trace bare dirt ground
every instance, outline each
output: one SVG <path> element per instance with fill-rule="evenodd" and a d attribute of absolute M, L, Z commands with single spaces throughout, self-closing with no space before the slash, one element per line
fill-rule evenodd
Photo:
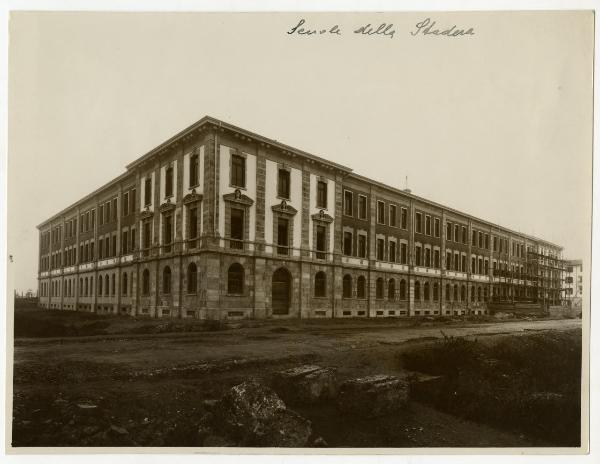
<path fill-rule="evenodd" d="M 217 326 L 209 327 L 183 322 L 171 325 L 161 321 L 61 314 L 53 319 L 47 312 L 31 311 L 23 321 L 15 317 L 13 428 L 13 446 L 201 446 L 197 432 L 199 419 L 205 412 L 204 401 L 218 398 L 229 388 L 251 377 L 268 382 L 274 372 L 306 363 L 335 368 L 340 380 L 373 374 L 408 375 L 401 356 L 437 345 L 445 337 L 463 337 L 489 345 L 510 337 L 552 336 L 559 333 L 557 349 L 563 349 L 581 339 L 581 320 L 512 320 L 508 321 L 440 320 L 401 321 L 381 320 L 272 321 L 261 323 L 252 322 L 230 327 Z M 543 433 L 529 433 L 514 426 L 464 415 L 434 402 L 411 400 L 403 414 L 376 419 L 350 420 L 338 413 L 333 403 L 293 408 L 311 421 L 315 435 L 322 436 L 329 447 L 517 446 L 557 446 L 556 441 Z M 34 330 L 36 337 L 18 336 L 30 332 L 36 320 L 53 330 Z M 57 332 L 67 336 L 51 337 Z M 570 385 L 580 380 L 571 378 Z"/>

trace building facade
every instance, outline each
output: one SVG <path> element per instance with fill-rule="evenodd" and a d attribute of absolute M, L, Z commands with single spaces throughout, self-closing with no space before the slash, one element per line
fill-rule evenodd
<path fill-rule="evenodd" d="M 252 318 L 374 317 L 485 314 L 494 302 L 528 302 L 543 305 L 560 304 L 562 269 L 551 264 L 561 260 L 562 247 L 500 226 L 355 174 L 351 169 L 207 116 L 127 166 L 125 173 L 39 225 L 39 305 L 44 308 L 165 317 L 190 317 L 202 319 Z"/>
<path fill-rule="evenodd" d="M 572 307 L 581 308 L 582 304 L 583 288 L 583 269 L 582 260 L 567 260 L 565 263 L 564 294 L 564 299 L 566 304 Z"/>

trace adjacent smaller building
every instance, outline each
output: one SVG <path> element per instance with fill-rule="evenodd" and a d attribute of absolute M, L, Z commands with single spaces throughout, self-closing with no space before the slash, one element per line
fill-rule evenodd
<path fill-rule="evenodd" d="M 583 292 L 583 269 L 582 260 L 567 260 L 565 263 L 565 277 L 563 285 L 564 295 L 564 300 L 566 304 L 573 308 L 577 308 L 581 309 Z"/>

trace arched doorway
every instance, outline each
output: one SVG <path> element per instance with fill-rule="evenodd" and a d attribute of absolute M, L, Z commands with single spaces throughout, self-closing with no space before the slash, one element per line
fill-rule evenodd
<path fill-rule="evenodd" d="M 291 276 L 288 270 L 284 268 L 279 268 L 274 273 L 272 279 L 272 311 L 274 315 L 285 315 L 289 314 L 289 310 L 291 297 Z"/>

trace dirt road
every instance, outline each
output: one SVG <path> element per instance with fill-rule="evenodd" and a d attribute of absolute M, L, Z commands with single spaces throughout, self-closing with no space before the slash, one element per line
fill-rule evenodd
<path fill-rule="evenodd" d="M 417 325 L 380 321 L 350 321 L 271 322 L 255 326 L 209 332 L 186 332 L 169 334 L 111 335 L 59 338 L 19 338 L 15 340 L 13 444 L 21 446 L 95 445 L 105 427 L 115 424 L 127 429 L 127 434 L 109 438 L 110 444 L 169 446 L 194 446 L 195 427 L 203 400 L 219 397 L 225 389 L 251 376 L 266 380 L 274 371 L 304 363 L 315 363 L 336 368 L 340 379 L 379 373 L 400 375 L 402 368 L 397 359 L 403 350 L 426 344 L 444 336 L 489 338 L 549 331 L 573 331 L 581 328 L 581 320 L 520 320 L 487 323 L 421 322 Z M 400 425 L 394 422 L 393 428 L 402 427 L 408 431 L 391 436 L 386 431 L 374 435 L 353 427 L 342 433 L 344 425 L 331 421 L 336 411 L 325 408 L 303 410 L 317 425 L 331 446 L 524 446 L 538 441 L 450 416 L 424 405 L 415 404 Z M 101 415 L 93 419 L 82 416 L 85 411 L 76 405 L 89 403 L 98 406 Z M 368 430 L 373 424 L 362 424 Z"/>
<path fill-rule="evenodd" d="M 398 327 L 381 323 L 361 326 L 359 322 L 339 323 L 295 323 L 266 324 L 258 327 L 234 329 L 215 332 L 203 332 L 145 335 L 124 335 L 37 339 L 17 339 L 15 343 L 15 364 L 28 363 L 52 364 L 63 361 L 92 361 L 96 363 L 125 364 L 130 368 L 154 368 L 192 363 L 248 358 L 265 360 L 307 355 L 316 355 L 320 357 L 335 357 L 348 351 L 369 350 L 412 342 L 426 341 L 442 337 L 442 332 L 448 336 L 488 336 L 496 334 L 510 334 L 544 330 L 562 330 L 582 327 L 579 319 L 563 320 L 517 321 L 479 324 L 453 325 L 435 323 L 425 324 L 415 327 Z"/>

